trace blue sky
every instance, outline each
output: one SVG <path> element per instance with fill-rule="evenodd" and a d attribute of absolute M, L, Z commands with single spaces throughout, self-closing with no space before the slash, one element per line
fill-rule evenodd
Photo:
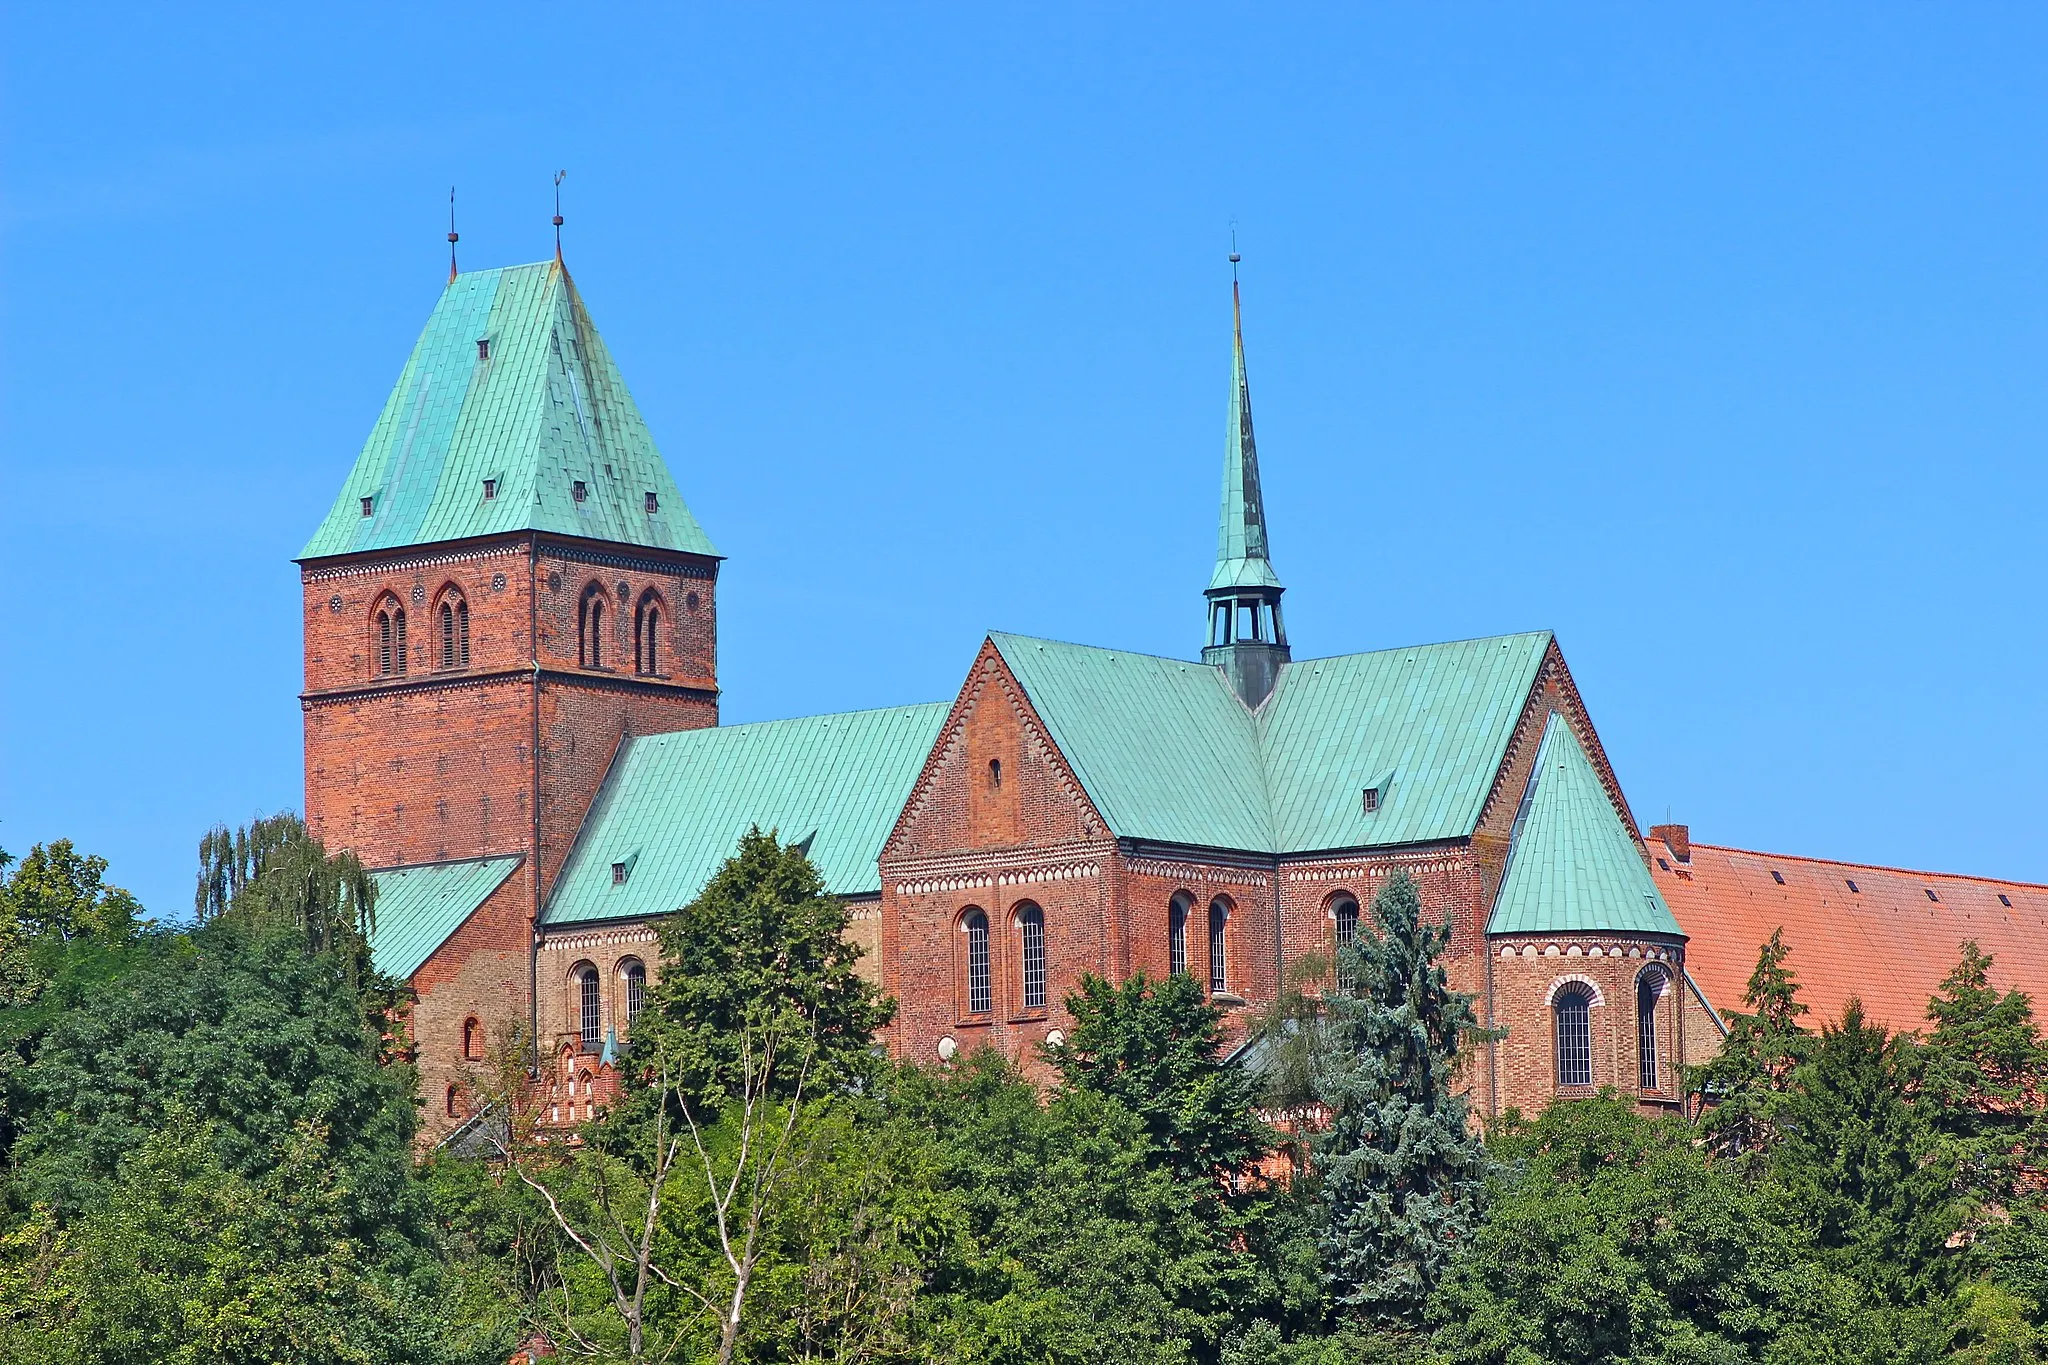
<path fill-rule="evenodd" d="M 163 915 L 184 909 L 201 830 L 301 802 L 296 552 L 331 500 L 442 285 L 447 187 L 458 184 L 465 266 L 545 258 L 551 173 L 564 167 L 567 259 L 697 515 L 724 551 L 720 661 L 729 721 L 949 697 L 991 627 L 1186 656 L 1198 648 L 1227 399 L 1228 240 L 1235 221 L 1244 254 L 1248 351 L 1274 548 L 1298 656 L 1553 627 L 1640 818 L 1688 820 L 1701 841 L 2048 881 L 2042 457 L 2048 434 L 2048 13 L 2018 6 L 954 7 L 223 7 L 219 8 L 9 7 L 4 23 L 4 658 L 0 658 L 0 846 L 71 835 Z"/>

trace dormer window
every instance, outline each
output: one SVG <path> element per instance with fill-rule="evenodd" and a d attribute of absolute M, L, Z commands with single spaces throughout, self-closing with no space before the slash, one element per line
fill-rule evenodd
<path fill-rule="evenodd" d="M 1362 806 L 1364 814 L 1370 814 L 1375 812 L 1380 808 L 1381 794 L 1380 787 L 1365 787 L 1362 792 Z"/>
<path fill-rule="evenodd" d="M 482 481 L 483 500 L 492 501 L 497 495 L 498 480 L 494 478 L 487 478 Z"/>
<path fill-rule="evenodd" d="M 611 865 L 612 879 L 613 885 L 622 885 L 626 883 L 628 876 L 628 870 L 626 862 L 616 862 Z"/>
<path fill-rule="evenodd" d="M 572 498 L 577 503 L 583 503 L 587 498 L 587 484 L 583 481 L 577 480 L 572 482 Z"/>
<path fill-rule="evenodd" d="M 373 515 L 373 497 L 365 496 L 360 499 L 360 515 L 366 518 Z"/>
<path fill-rule="evenodd" d="M 656 514 L 659 508 L 657 493 L 648 490 L 645 494 L 645 512 L 650 515 Z"/>
<path fill-rule="evenodd" d="M 477 340 L 477 358 L 479 362 L 487 362 L 490 357 L 490 341 L 486 338 Z"/>

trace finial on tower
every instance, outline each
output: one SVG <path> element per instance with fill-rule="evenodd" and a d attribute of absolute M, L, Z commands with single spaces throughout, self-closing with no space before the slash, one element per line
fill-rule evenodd
<path fill-rule="evenodd" d="M 555 257 L 558 264 L 562 263 L 561 230 L 564 220 L 561 213 L 560 186 L 567 174 L 566 169 L 559 169 L 554 176 L 555 196 L 555 211 L 552 219 L 555 235 Z"/>
<path fill-rule="evenodd" d="M 449 282 L 452 284 L 457 277 L 456 244 L 460 241 L 455 222 L 455 187 L 451 186 L 449 202 L 449 230 L 447 235 L 450 251 L 450 259 Z"/>

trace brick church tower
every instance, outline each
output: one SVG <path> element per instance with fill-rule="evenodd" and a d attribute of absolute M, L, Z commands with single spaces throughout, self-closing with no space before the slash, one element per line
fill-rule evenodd
<path fill-rule="evenodd" d="M 380 897 L 421 941 L 401 971 L 418 993 L 413 1019 L 430 1111 L 461 1060 L 481 1060 L 483 1042 L 533 1025 L 536 916 L 624 736 L 716 725 L 716 552 L 690 512 L 560 258 L 546 263 L 461 274 L 451 278 L 334 505 L 302 552 L 306 818 L 330 849 L 352 849 L 373 869 L 418 869 L 415 876 L 380 877 Z M 379 959 L 404 950 L 380 928 Z"/>

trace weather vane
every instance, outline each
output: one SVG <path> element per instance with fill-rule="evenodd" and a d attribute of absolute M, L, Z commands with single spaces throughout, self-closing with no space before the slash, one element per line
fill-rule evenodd
<path fill-rule="evenodd" d="M 1233 268 L 1233 282 L 1235 285 L 1237 278 L 1237 266 L 1241 259 L 1237 242 L 1237 226 L 1234 218 L 1230 223 L 1231 249 L 1228 259 Z"/>
<path fill-rule="evenodd" d="M 559 264 L 562 258 L 561 243 L 561 230 L 564 220 L 561 213 L 560 194 L 560 186 L 567 174 L 566 169 L 561 169 L 554 175 L 555 197 L 555 212 L 552 220 L 555 232 L 555 240 L 556 258 Z"/>
<path fill-rule="evenodd" d="M 449 205 L 449 230 L 447 236 L 450 249 L 450 265 L 449 280 L 451 284 L 457 278 L 456 245 L 459 240 L 455 222 L 455 187 L 451 186 Z"/>

